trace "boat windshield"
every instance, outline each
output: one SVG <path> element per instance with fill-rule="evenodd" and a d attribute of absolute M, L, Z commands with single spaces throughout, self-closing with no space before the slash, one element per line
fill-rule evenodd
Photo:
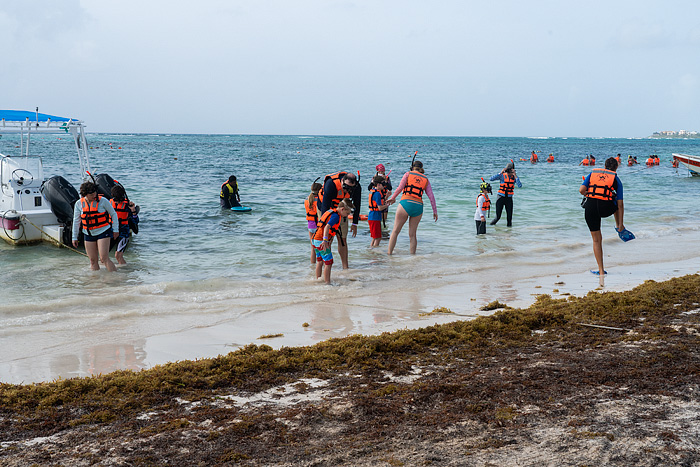
<path fill-rule="evenodd" d="M 31 156 L 11 157 L 0 155 L 0 181 L 3 193 L 12 185 L 29 187 L 40 186 L 43 181 L 43 168 L 42 161 L 40 156 Z"/>

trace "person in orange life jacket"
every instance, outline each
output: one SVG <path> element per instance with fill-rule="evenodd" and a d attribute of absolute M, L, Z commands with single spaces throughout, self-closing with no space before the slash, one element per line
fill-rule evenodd
<path fill-rule="evenodd" d="M 393 190 L 392 185 L 389 177 L 385 173 L 385 166 L 382 164 L 378 164 L 376 167 L 376 175 L 382 175 L 385 179 L 384 184 L 384 188 L 382 191 L 383 203 L 385 203 L 388 195 Z M 386 209 L 382 211 L 382 220 L 385 228 L 386 226 L 386 221 L 388 214 L 388 205 Z M 368 191 L 375 187 L 372 180 L 368 186 Z"/>
<path fill-rule="evenodd" d="M 618 153 L 616 157 L 614 157 L 616 160 L 618 164 L 618 167 L 620 167 L 621 163 L 621 154 Z"/>
<path fill-rule="evenodd" d="M 126 265 L 123 254 L 128 244 L 131 233 L 131 225 L 138 225 L 139 219 L 138 217 L 139 207 L 132 202 L 126 199 L 126 193 L 124 189 L 121 185 L 114 185 L 111 190 L 112 199 L 110 201 L 112 206 L 117 214 L 119 221 L 119 234 L 115 254 L 115 258 L 118 264 L 122 265 Z"/>
<path fill-rule="evenodd" d="M 660 159 L 658 155 L 654 155 L 655 166 L 656 165 L 660 165 Z"/>
<path fill-rule="evenodd" d="M 318 279 L 323 275 L 325 283 L 330 285 L 331 273 L 331 269 L 333 262 L 332 252 L 330 246 L 335 235 L 340 233 L 340 224 L 342 217 L 347 218 L 354 208 L 352 202 L 348 199 L 343 199 L 338 203 L 337 208 L 332 208 L 328 210 L 320 217 L 317 228 L 311 242 L 315 249 L 316 259 L 316 278 Z"/>
<path fill-rule="evenodd" d="M 507 216 L 507 226 L 511 228 L 512 224 L 513 201 L 512 199 L 515 185 L 522 189 L 522 185 L 515 171 L 514 165 L 512 162 L 507 164 L 506 168 L 499 173 L 491 177 L 490 181 L 500 180 L 500 187 L 497 194 L 496 209 L 496 217 L 491 221 L 490 225 L 495 225 L 500 219 L 504 207 L 505 207 Z"/>
<path fill-rule="evenodd" d="M 394 226 L 390 238 L 388 248 L 388 254 L 392 255 L 398 238 L 404 224 L 408 221 L 409 225 L 410 254 L 415 254 L 417 247 L 417 228 L 423 215 L 423 203 L 422 196 L 424 192 L 430 200 L 433 213 L 434 220 L 438 221 L 438 215 L 435 200 L 429 180 L 424 174 L 423 165 L 421 161 L 414 161 L 410 170 L 403 176 L 399 185 L 390 198 L 386 203 L 390 205 L 394 203 L 397 196 L 401 193 L 402 195 L 395 217 Z"/>
<path fill-rule="evenodd" d="M 492 194 L 492 188 L 490 184 L 484 181 L 480 186 L 480 192 L 476 200 L 476 204 L 477 206 L 475 214 L 476 231 L 477 235 L 486 233 L 486 215 L 490 207 L 490 200 L 487 194 Z"/>
<path fill-rule="evenodd" d="M 679 161 L 675 159 L 673 159 L 672 162 L 672 167 L 674 168 L 678 168 L 679 166 Z"/>
<path fill-rule="evenodd" d="M 228 178 L 228 181 L 222 184 L 220 194 L 220 204 L 222 208 L 229 209 L 233 207 L 241 207 L 240 198 L 236 176 L 232 175 Z"/>
<path fill-rule="evenodd" d="M 590 162 L 590 156 L 586 156 L 578 165 L 588 166 L 591 165 Z"/>
<path fill-rule="evenodd" d="M 531 155 L 530 162 L 534 164 L 538 162 L 538 156 L 535 151 L 532 151 Z"/>
<path fill-rule="evenodd" d="M 381 223 L 383 215 L 389 204 L 385 204 L 383 193 L 384 189 L 385 178 L 380 175 L 376 175 L 372 181 L 369 197 L 369 209 L 368 222 L 370 230 L 370 234 L 372 239 L 370 249 L 379 246 L 381 241 L 382 235 Z"/>
<path fill-rule="evenodd" d="M 553 153 L 550 153 L 546 161 L 546 162 L 551 163 L 555 162 L 554 161 Z"/>
<path fill-rule="evenodd" d="M 317 208 L 318 194 L 322 186 L 320 183 L 314 182 L 311 186 L 311 192 L 307 199 L 304 202 L 306 214 L 307 226 L 308 228 L 310 241 L 313 240 L 313 236 L 316 231 L 318 219 Z M 312 244 L 311 251 L 311 264 L 316 265 L 316 252 Z"/>
<path fill-rule="evenodd" d="M 632 166 L 639 163 L 638 162 L 637 159 L 631 155 L 628 155 L 628 159 L 627 162 L 628 166 Z"/>
<path fill-rule="evenodd" d="M 623 188 L 622 184 L 616 173 L 618 167 L 616 159 L 611 157 L 605 161 L 605 169 L 594 169 L 584 180 L 579 189 L 580 193 L 587 198 L 585 205 L 585 219 L 592 237 L 594 254 L 598 267 L 597 273 L 600 277 L 600 286 L 604 285 L 603 277 L 606 273 L 604 269 L 603 258 L 601 226 L 601 219 L 614 214 L 616 228 L 620 233 L 625 229 L 623 221 L 624 217 Z"/>
<path fill-rule="evenodd" d="M 84 182 L 80 187 L 80 199 L 75 203 L 72 230 L 72 243 L 74 248 L 78 248 L 78 236 L 81 229 L 83 233 L 85 250 L 90 262 L 90 270 L 99 270 L 99 260 L 103 263 L 108 271 L 115 271 L 116 267 L 109 257 L 110 242 L 112 238 L 116 239 L 119 235 L 119 220 L 117 214 L 108 199 L 97 194 L 97 185 L 92 182 Z"/>
<path fill-rule="evenodd" d="M 650 167 L 651 166 L 655 165 L 655 161 L 653 156 L 651 154 L 646 161 L 646 166 Z"/>
<path fill-rule="evenodd" d="M 594 166 L 596 165 L 596 161 L 595 157 L 591 154 L 589 156 L 589 164 L 590 166 Z"/>
<path fill-rule="evenodd" d="M 357 233 L 357 225 L 359 221 L 359 214 L 361 202 L 361 188 L 357 182 L 357 178 L 354 174 L 347 172 L 339 172 L 325 176 L 317 204 L 319 217 L 330 209 L 335 208 L 342 199 L 350 199 L 354 207 L 353 219 L 351 228 L 352 236 L 355 237 Z M 348 220 L 347 216 L 343 216 L 341 219 L 338 245 L 337 249 L 341 259 L 343 269 L 348 269 L 348 250 L 347 246 Z"/>

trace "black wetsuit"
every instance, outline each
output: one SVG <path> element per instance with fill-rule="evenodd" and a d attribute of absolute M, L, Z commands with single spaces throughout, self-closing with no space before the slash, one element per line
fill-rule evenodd
<path fill-rule="evenodd" d="M 324 183 L 323 192 L 323 201 L 321 204 L 320 198 L 317 204 L 319 218 L 324 213 L 333 207 L 332 202 L 338 197 L 338 191 L 335 184 L 332 179 L 328 178 Z M 356 184 L 350 198 L 354 206 L 353 220 L 352 224 L 354 225 L 358 224 L 359 220 L 361 201 L 361 187 L 357 184 Z"/>
<path fill-rule="evenodd" d="M 240 198 L 237 187 L 237 183 L 235 188 L 232 188 L 230 184 L 228 182 L 222 186 L 222 190 L 220 196 L 220 204 L 222 208 L 229 209 L 233 207 L 241 207 Z"/>

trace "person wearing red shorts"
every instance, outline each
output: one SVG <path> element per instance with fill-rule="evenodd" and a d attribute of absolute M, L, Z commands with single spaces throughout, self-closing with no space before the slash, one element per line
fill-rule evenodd
<path fill-rule="evenodd" d="M 382 238 L 382 230 L 381 226 L 383 214 L 382 211 L 384 211 L 388 208 L 388 204 L 384 204 L 382 192 L 385 186 L 386 179 L 380 175 L 376 175 L 372 180 L 373 187 L 370 191 L 369 196 L 369 209 L 368 222 L 370 230 L 370 234 L 372 239 L 371 248 L 379 246 Z"/>

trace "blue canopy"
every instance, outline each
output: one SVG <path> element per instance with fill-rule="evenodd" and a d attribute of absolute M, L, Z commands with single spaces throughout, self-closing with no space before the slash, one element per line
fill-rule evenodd
<path fill-rule="evenodd" d="M 38 122 L 45 122 L 49 120 L 56 122 L 56 121 L 65 122 L 72 120 L 76 121 L 78 119 L 73 119 L 45 114 L 31 111 L 4 110 L 0 110 L 0 119 L 4 119 L 6 121 L 23 122 L 28 119 L 31 122 L 36 122 L 38 117 Z"/>

